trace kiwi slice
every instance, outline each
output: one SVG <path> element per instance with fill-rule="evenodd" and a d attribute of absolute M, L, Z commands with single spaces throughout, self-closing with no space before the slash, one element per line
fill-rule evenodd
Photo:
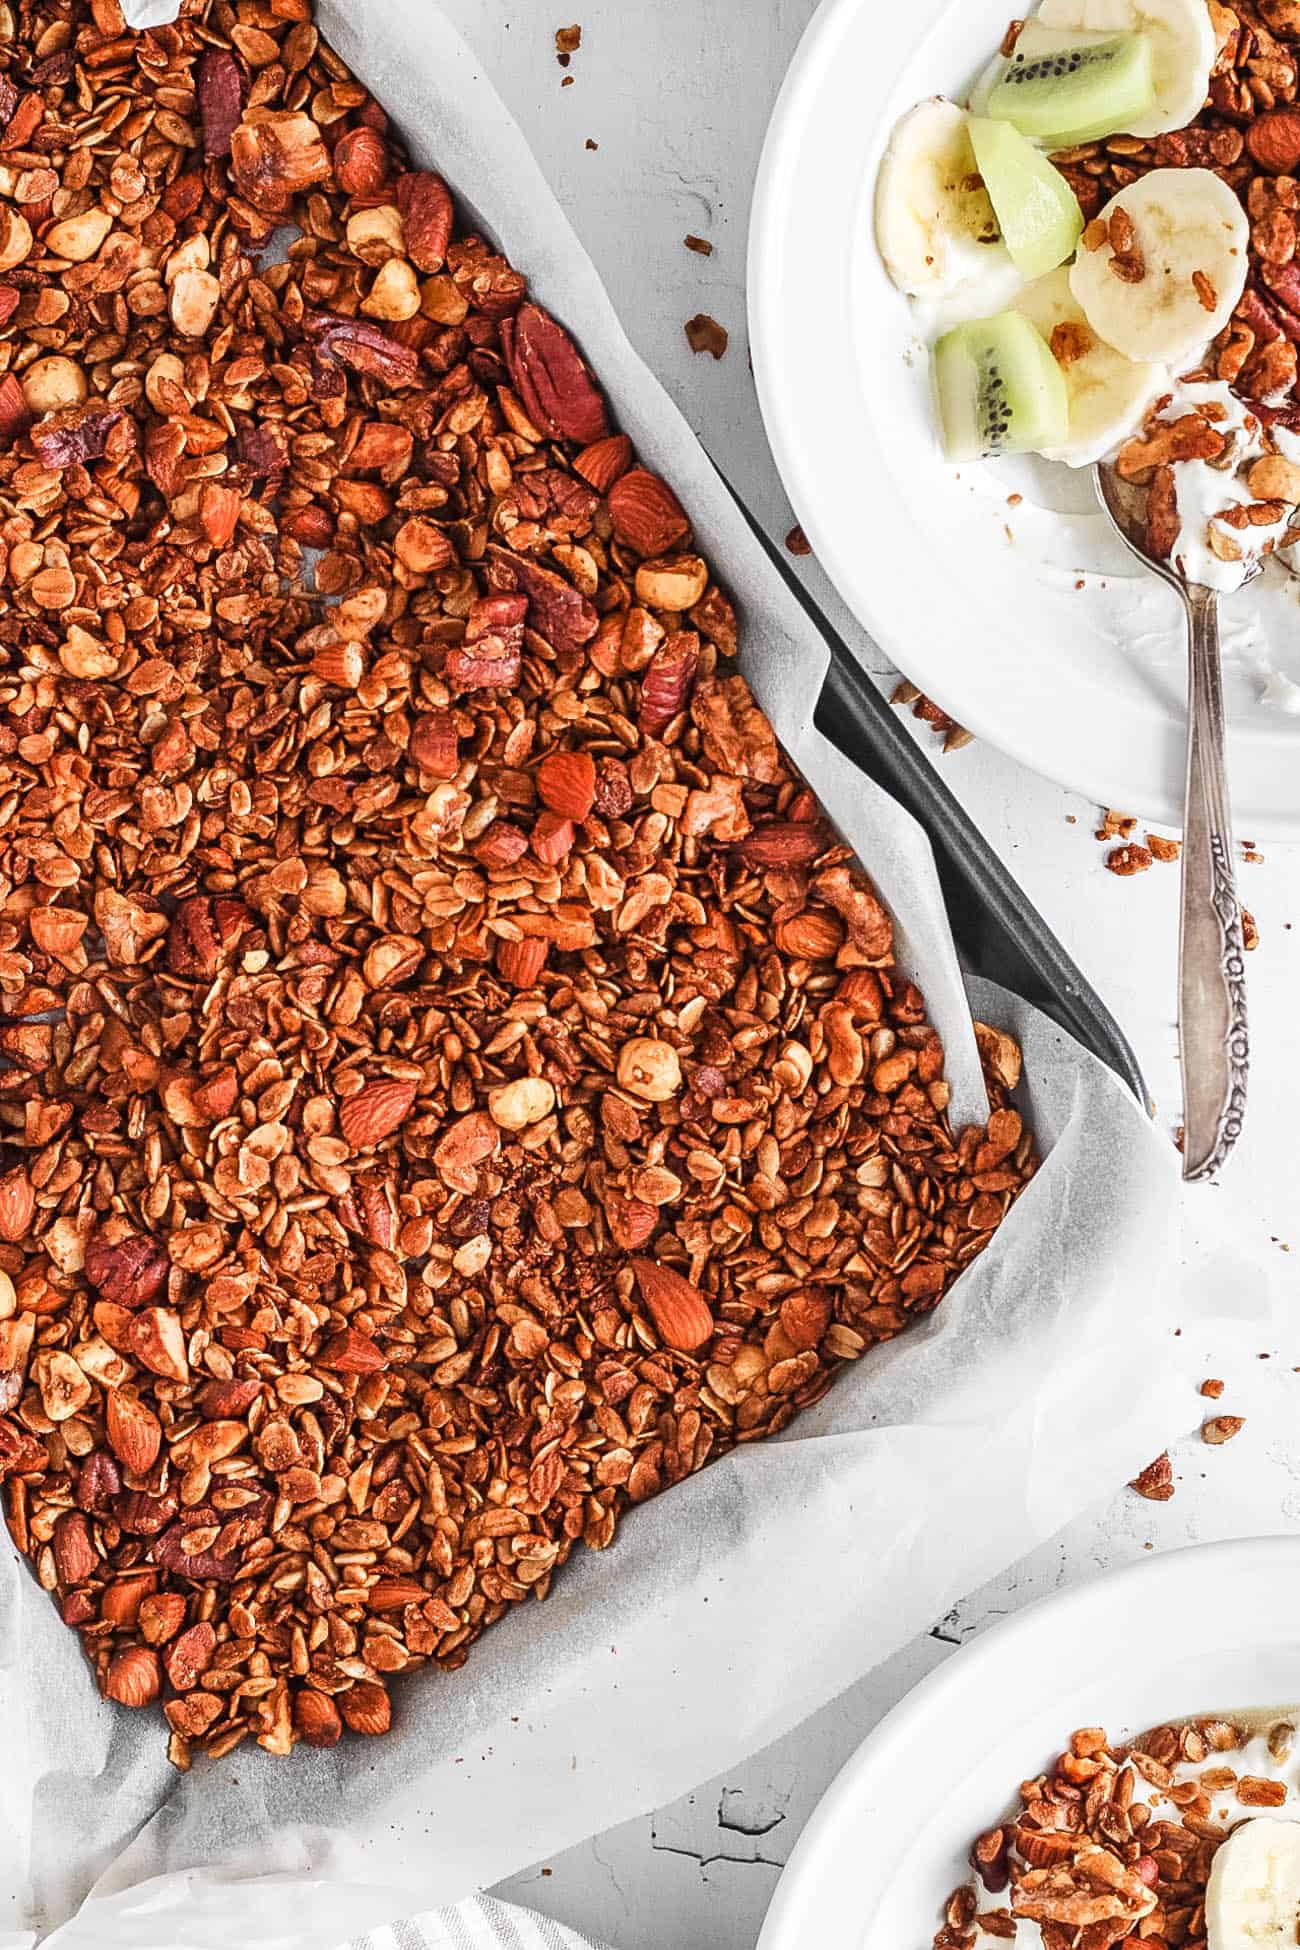
<path fill-rule="evenodd" d="M 1016 313 L 1005 313 L 958 326 L 942 337 L 934 347 L 934 372 L 947 457 L 953 462 L 1062 445 L 1067 435 L 1069 414 L 1066 381 L 1045 340 L 1025 317 Z"/>
<path fill-rule="evenodd" d="M 995 213 L 1002 237 L 1017 269 L 1031 282 L 1064 263 L 1073 254 L 1084 226 L 1082 211 L 1073 190 L 1058 170 L 1009 122 L 973 117 L 967 124 L 977 166 Z"/>
<path fill-rule="evenodd" d="M 1028 22 L 1006 70 L 988 94 L 987 115 L 1008 122 L 1026 136 L 1050 148 L 1063 148 L 1121 132 L 1149 114 L 1156 96 L 1151 43 L 1143 34 L 1125 33 L 1099 37 L 1043 28 Z"/>

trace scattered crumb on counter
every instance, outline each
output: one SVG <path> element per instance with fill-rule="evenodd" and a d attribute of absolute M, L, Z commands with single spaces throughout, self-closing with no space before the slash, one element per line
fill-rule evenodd
<path fill-rule="evenodd" d="M 1167 1451 L 1146 1467 L 1128 1486 L 1148 1501 L 1166 1502 L 1172 1499 L 1175 1493 L 1171 1460 Z"/>
<path fill-rule="evenodd" d="M 699 313 L 685 323 L 685 332 L 693 353 L 710 353 L 715 360 L 720 360 L 727 350 L 729 339 L 726 329 L 709 314 Z"/>
<path fill-rule="evenodd" d="M 785 547 L 793 555 L 802 557 L 811 555 L 812 551 L 811 546 L 801 526 L 796 524 L 789 531 L 785 538 Z"/>
<path fill-rule="evenodd" d="M 691 251 L 706 257 L 712 255 L 714 247 L 710 241 L 695 234 L 688 234 L 683 241 L 686 248 Z"/>
<path fill-rule="evenodd" d="M 1106 856 L 1105 865 L 1109 871 L 1121 877 L 1128 877 L 1149 870 L 1153 863 L 1151 851 L 1139 844 L 1129 842 L 1114 849 Z"/>

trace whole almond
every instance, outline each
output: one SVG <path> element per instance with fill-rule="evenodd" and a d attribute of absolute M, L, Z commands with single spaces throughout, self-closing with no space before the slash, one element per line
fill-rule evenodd
<path fill-rule="evenodd" d="M 803 959 L 818 960 L 834 956 L 844 942 L 844 930 L 835 917 L 823 911 L 806 910 L 778 924 L 776 930 L 777 945 L 786 953 Z"/>
<path fill-rule="evenodd" d="M 106 1426 L 110 1448 L 129 1475 L 142 1476 L 152 1468 L 161 1448 L 162 1430 L 158 1419 L 145 1403 L 117 1388 L 106 1390 Z"/>
<path fill-rule="evenodd" d="M 25 1241 L 29 1233 L 35 1209 L 35 1194 L 26 1172 L 19 1166 L 0 1177 L 0 1239 L 7 1243 L 17 1244 Z"/>
<path fill-rule="evenodd" d="M 786 868 L 810 864 L 826 849 L 826 840 L 823 831 L 817 826 L 772 821 L 758 827 L 736 846 L 736 852 L 751 866 L 762 868 Z"/>
<path fill-rule="evenodd" d="M 538 768 L 537 781 L 538 792 L 545 806 L 563 817 L 578 822 L 585 820 L 591 811 L 595 796 L 596 780 L 595 762 L 588 751 L 553 751 L 544 758 Z"/>
<path fill-rule="evenodd" d="M 662 1341 L 681 1352 L 691 1353 L 703 1346 L 715 1333 L 715 1322 L 703 1294 L 689 1281 L 672 1269 L 648 1258 L 637 1257 L 632 1260 L 632 1269 L 642 1298 Z"/>
<path fill-rule="evenodd" d="M 401 1610 L 407 1605 L 423 1603 L 429 1596 L 429 1592 L 416 1579 L 388 1578 L 378 1580 L 367 1593 L 365 1601 L 369 1610 L 379 1613 Z"/>
<path fill-rule="evenodd" d="M 102 1688 L 106 1697 L 126 1707 L 139 1708 L 151 1703 L 160 1695 L 161 1677 L 157 1653 L 146 1646 L 130 1646 L 117 1653 L 109 1664 Z"/>
<path fill-rule="evenodd" d="M 352 1150 L 361 1151 L 377 1144 L 400 1128 L 411 1111 L 416 1095 L 416 1084 L 409 1080 L 383 1079 L 369 1085 L 342 1106 L 339 1120 L 343 1137 Z"/>
<path fill-rule="evenodd" d="M 614 434 L 597 441 L 586 447 L 577 455 L 573 463 L 575 471 L 599 493 L 608 494 L 613 485 L 630 468 L 633 452 L 631 440 L 625 434 Z"/>
<path fill-rule="evenodd" d="M 100 1616 L 106 1623 L 117 1629 L 129 1629 L 134 1627 L 147 1597 L 153 1593 L 158 1575 L 152 1569 L 127 1572 L 118 1577 L 106 1590 L 100 1604 Z"/>
<path fill-rule="evenodd" d="M 378 1735 L 388 1732 L 391 1721 L 391 1704 L 385 1688 L 377 1683 L 368 1681 L 358 1681 L 338 1698 L 338 1706 L 347 1725 L 355 1734 Z"/>
<path fill-rule="evenodd" d="M 642 557 L 662 557 L 686 538 L 690 528 L 689 521 L 672 489 L 656 475 L 639 466 L 622 475 L 609 490 L 608 500 L 610 515 L 616 536 Z"/>
<path fill-rule="evenodd" d="M 304 1688 L 296 1694 L 294 1705 L 294 1724 L 300 1739 L 309 1747 L 322 1749 L 334 1746 L 341 1738 L 343 1726 L 338 1710 L 329 1696 L 311 1688 Z"/>
<path fill-rule="evenodd" d="M 79 1511 L 64 1511 L 55 1522 L 52 1546 L 60 1587 L 65 1588 L 84 1582 L 94 1575 L 101 1563 L 92 1540 L 88 1518 Z"/>

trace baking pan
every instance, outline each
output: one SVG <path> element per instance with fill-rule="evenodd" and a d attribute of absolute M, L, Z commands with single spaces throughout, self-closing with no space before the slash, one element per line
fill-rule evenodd
<path fill-rule="evenodd" d="M 966 971 L 1000 983 L 1037 1007 L 1110 1068 L 1147 1109 L 1151 1101 L 1136 1056 L 1114 1017 L 944 782 L 766 532 L 733 489 L 729 489 L 761 545 L 830 651 L 831 663 L 816 713 L 816 726 L 863 771 L 911 813 L 930 839 L 958 954 Z"/>

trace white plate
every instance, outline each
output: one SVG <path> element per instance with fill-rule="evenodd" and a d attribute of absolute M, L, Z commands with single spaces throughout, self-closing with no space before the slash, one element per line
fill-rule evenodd
<path fill-rule="evenodd" d="M 773 1897 L 757 1950 L 925 1950 L 939 1924 L 943 1902 L 969 1874 L 965 1856 L 974 1838 L 1014 1806 L 1017 1785 L 1051 1763 L 1076 1727 L 1099 1724 L 1117 1739 L 1170 1719 L 1295 1704 L 1300 1698 L 1300 1538 L 1277 1537 L 1204 1546 L 1156 1557 L 1054 1596 L 1011 1617 L 966 1646 L 922 1683 L 882 1721 L 838 1776 L 799 1840 Z"/>
<path fill-rule="evenodd" d="M 1007 461 L 953 470 L 943 459 L 934 434 L 927 365 L 907 303 L 890 285 L 874 245 L 872 206 L 878 162 L 897 115 L 936 91 L 961 96 L 999 43 L 1013 9 L 1008 0 L 911 0 L 897 21 L 875 0 L 824 0 L 801 44 L 773 115 L 758 176 L 750 232 L 749 307 L 755 374 L 769 437 L 793 505 L 819 559 L 859 619 L 893 660 L 962 724 L 1046 775 L 1124 811 L 1170 822 L 1182 818 L 1185 666 L 1177 595 L 1134 569 L 1094 508 L 1090 477 L 1044 463 Z M 1300 584 L 1275 566 L 1267 582 L 1224 604 L 1231 772 L 1238 833 L 1300 837 L 1300 718 L 1260 701 L 1268 666 L 1300 684 Z"/>

